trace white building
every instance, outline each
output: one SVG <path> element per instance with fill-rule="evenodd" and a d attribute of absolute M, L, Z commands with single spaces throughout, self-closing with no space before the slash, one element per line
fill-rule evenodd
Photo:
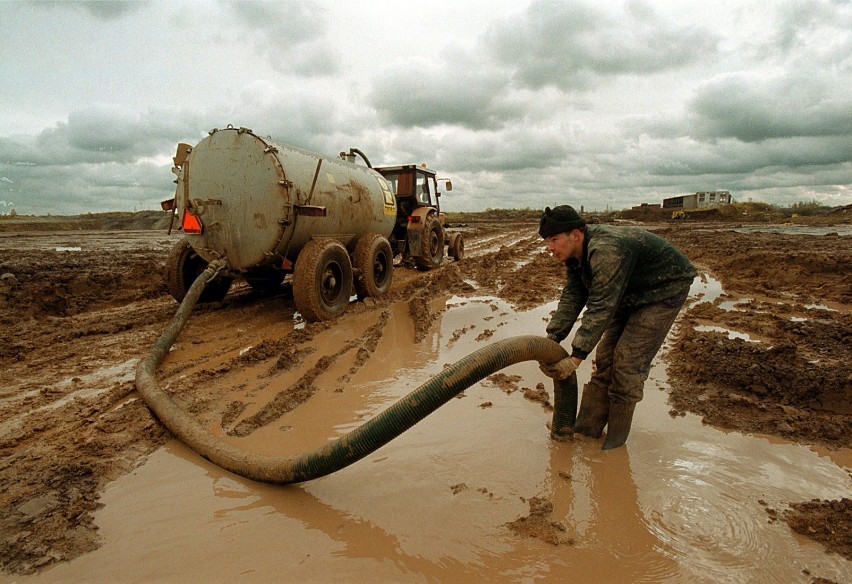
<path fill-rule="evenodd" d="M 662 208 L 681 209 L 693 209 L 710 207 L 729 204 L 733 201 L 729 191 L 705 191 L 687 195 L 667 198 L 663 200 Z"/>

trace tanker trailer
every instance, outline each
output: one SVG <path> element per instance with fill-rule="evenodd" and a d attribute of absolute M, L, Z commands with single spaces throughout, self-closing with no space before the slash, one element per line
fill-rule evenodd
<path fill-rule="evenodd" d="M 414 256 L 421 270 L 442 264 L 446 240 L 443 228 L 434 229 L 439 210 L 418 206 L 399 214 L 395 187 L 362 156 L 367 166 L 356 164 L 352 154 L 332 158 L 259 136 L 247 128 L 214 129 L 195 146 L 180 143 L 174 158 L 177 189 L 173 200 L 162 203 L 178 220 L 185 237 L 174 247 L 167 261 L 166 283 L 172 296 L 180 303 L 196 277 L 214 260 L 221 260 L 225 266 L 204 291 L 200 302 L 222 301 L 236 277 L 246 280 L 255 290 L 275 288 L 290 274 L 296 308 L 307 321 L 335 318 L 345 310 L 354 289 L 359 298 L 384 296 L 391 287 L 394 255 Z M 433 191 L 438 195 L 433 173 Z M 406 238 L 400 246 L 399 236 Z"/>

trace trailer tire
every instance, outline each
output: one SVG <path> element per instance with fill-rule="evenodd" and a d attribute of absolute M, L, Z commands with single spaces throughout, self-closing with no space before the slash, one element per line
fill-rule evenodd
<path fill-rule="evenodd" d="M 347 309 L 352 287 L 352 267 L 347 249 L 339 242 L 332 239 L 315 239 L 307 243 L 298 255 L 293 275 L 293 291 L 295 306 L 305 319 L 310 322 L 333 319 L 343 313 Z"/>
<path fill-rule="evenodd" d="M 427 222 L 423 230 L 422 255 L 415 258 L 415 263 L 418 269 L 423 270 L 430 270 L 438 267 L 443 264 L 444 256 L 444 230 L 436 216 L 432 215 L 427 218 Z"/>
<path fill-rule="evenodd" d="M 378 298 L 387 294 L 391 287 L 393 271 L 393 254 L 390 244 L 386 238 L 376 233 L 369 233 L 360 237 L 356 245 L 353 257 L 354 268 L 358 271 L 358 275 L 354 280 L 355 289 L 359 299 L 370 297 Z"/>
<path fill-rule="evenodd" d="M 449 235 L 448 246 L 448 255 L 456 261 L 461 261 L 464 257 L 464 244 L 463 235 L 460 233 L 454 233 Z"/>
<path fill-rule="evenodd" d="M 167 288 L 172 296 L 178 303 L 182 302 L 191 285 L 196 279 L 208 266 L 208 262 L 199 256 L 186 239 L 181 239 L 172 249 L 167 259 L 165 280 Z M 233 277 L 219 275 L 207 285 L 199 298 L 198 303 L 221 302 L 227 294 L 233 282 Z"/>

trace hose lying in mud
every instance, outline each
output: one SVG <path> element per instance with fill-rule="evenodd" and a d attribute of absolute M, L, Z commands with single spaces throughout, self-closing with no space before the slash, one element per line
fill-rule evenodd
<path fill-rule="evenodd" d="M 466 388 L 507 366 L 529 360 L 552 363 L 566 357 L 566 351 L 557 343 L 543 336 L 520 336 L 496 342 L 475 352 L 446 368 L 440 373 L 364 424 L 335 441 L 295 458 L 255 454 L 244 451 L 213 435 L 194 419 L 160 388 L 156 380 L 156 371 L 180 333 L 205 287 L 225 265 L 215 260 L 193 283 L 172 320 L 147 355 L 138 364 L 136 372 L 136 386 L 143 399 L 169 431 L 201 456 L 224 469 L 246 478 L 267 483 L 285 484 L 311 480 L 337 471 L 361 459 L 403 433 Z M 577 375 L 571 375 L 567 380 L 554 382 L 554 411 L 550 435 L 557 440 L 564 439 L 572 434 L 577 408 Z"/>

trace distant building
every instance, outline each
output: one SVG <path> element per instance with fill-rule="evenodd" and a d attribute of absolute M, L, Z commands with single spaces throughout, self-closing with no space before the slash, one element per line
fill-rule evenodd
<path fill-rule="evenodd" d="M 705 191 L 687 195 L 667 198 L 663 200 L 662 207 L 668 209 L 693 209 L 717 206 L 730 204 L 733 201 L 729 191 Z"/>
<path fill-rule="evenodd" d="M 659 204 L 640 203 L 640 205 L 631 207 L 631 210 L 639 211 L 656 210 L 661 208 Z"/>

